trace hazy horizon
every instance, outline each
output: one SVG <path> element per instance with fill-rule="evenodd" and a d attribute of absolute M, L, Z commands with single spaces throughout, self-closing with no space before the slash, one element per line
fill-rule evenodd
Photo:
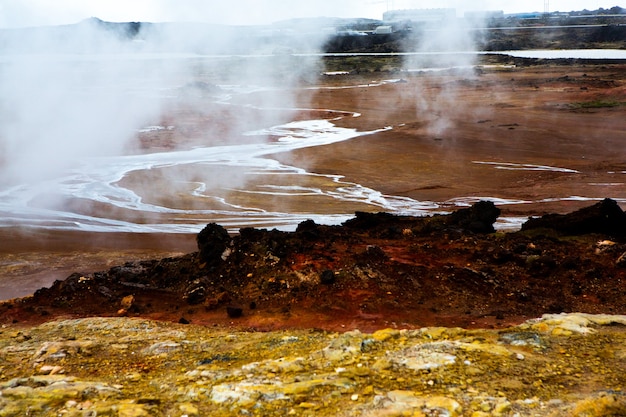
<path fill-rule="evenodd" d="M 188 21 L 237 25 L 251 25 L 268 24 L 287 19 L 313 17 L 364 18 L 381 19 L 384 12 L 391 9 L 456 8 L 458 15 L 467 11 L 486 10 L 501 10 L 505 13 L 544 11 L 544 0 L 522 1 L 484 0 L 469 3 L 459 0 L 432 1 L 426 0 L 346 0 L 339 2 L 332 0 L 266 0 L 262 2 L 251 0 L 234 0 L 227 2 L 192 0 L 140 0 L 129 2 L 122 0 L 62 0 L 54 2 L 43 0 L 0 0 L 0 28 L 9 28 L 72 24 L 93 17 L 112 22 L 142 21 L 147 22 L 184 22 Z M 616 6 L 624 7 L 612 0 L 608 1 L 577 0 L 579 1 L 550 0 L 549 11 L 595 10 L 602 7 L 606 9 Z"/>

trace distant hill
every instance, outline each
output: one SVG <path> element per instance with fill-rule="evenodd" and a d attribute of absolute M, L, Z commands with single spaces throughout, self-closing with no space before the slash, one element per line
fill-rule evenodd
<path fill-rule="evenodd" d="M 18 52 L 23 53 L 103 53 L 115 51 L 180 52 L 208 54 L 213 53 L 270 53 L 275 50 L 318 51 L 322 39 L 341 29 L 368 30 L 380 25 L 380 21 L 369 19 L 316 18 L 287 20 L 264 26 L 237 26 L 190 22 L 155 23 L 147 22 L 109 22 L 93 17 L 75 24 L 11 29 L 0 29 L 0 53 Z"/>
<path fill-rule="evenodd" d="M 407 21 L 390 24 L 376 19 L 324 17 L 286 20 L 263 26 L 235 26 L 200 23 L 109 22 L 93 17 L 75 24 L 0 30 L 0 54 L 15 53 L 107 53 L 164 52 L 206 54 L 264 54 L 302 52 L 398 52 L 417 50 L 428 38 L 436 38 L 439 27 L 424 28 L 414 22 Z M 616 6 L 609 9 L 585 10 L 565 13 L 557 12 L 528 19 L 510 17 L 482 22 L 488 29 L 468 31 L 473 36 L 479 49 L 494 50 L 540 48 L 570 48 L 599 47 L 626 48 L 626 9 Z M 527 31 L 506 32 L 508 27 L 529 27 Z M 578 26 L 572 29 L 548 28 L 553 26 Z M 375 29 L 384 25 L 390 28 L 380 33 Z"/>

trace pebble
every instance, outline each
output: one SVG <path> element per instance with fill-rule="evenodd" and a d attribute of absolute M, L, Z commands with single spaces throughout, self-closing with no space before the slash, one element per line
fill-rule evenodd
<path fill-rule="evenodd" d="M 184 415 L 188 417 L 195 416 L 199 416 L 199 412 L 198 408 L 194 405 L 190 403 L 183 403 L 178 406 L 180 412 Z"/>
<path fill-rule="evenodd" d="M 135 301 L 135 299 L 133 295 L 129 295 L 127 296 L 122 298 L 120 305 L 121 309 L 127 310 L 131 308 Z"/>
<path fill-rule="evenodd" d="M 153 344 L 141 352 L 146 355 L 154 355 L 167 354 L 180 349 L 181 345 L 178 343 L 171 341 L 162 341 Z"/>

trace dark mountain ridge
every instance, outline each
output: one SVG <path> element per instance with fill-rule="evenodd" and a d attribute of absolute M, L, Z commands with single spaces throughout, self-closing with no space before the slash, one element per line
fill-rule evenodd
<path fill-rule="evenodd" d="M 182 52 L 203 54 L 270 53 L 274 51 L 304 52 L 399 52 L 421 50 L 423 44 L 438 32 L 451 30 L 450 24 L 438 28 L 429 28 L 412 21 L 388 22 L 373 19 L 320 17 L 292 19 L 261 26 L 238 26 L 192 22 L 109 22 L 93 17 L 74 24 L 10 29 L 0 29 L 0 53 L 104 53 L 113 51 L 132 52 Z M 494 51 L 515 49 L 556 48 L 626 48 L 626 9 L 616 6 L 610 9 L 586 10 L 564 14 L 558 12 L 535 19 L 511 17 L 483 22 L 483 27 L 469 30 L 477 49 Z M 380 33 L 375 29 L 384 25 L 391 28 Z M 461 25 L 461 20 L 452 24 Z"/>

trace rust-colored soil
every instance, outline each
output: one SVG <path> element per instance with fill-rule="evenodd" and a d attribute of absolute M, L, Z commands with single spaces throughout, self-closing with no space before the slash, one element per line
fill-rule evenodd
<path fill-rule="evenodd" d="M 609 197 L 622 199 L 626 198 L 626 153 L 623 149 L 626 127 L 626 65 L 607 66 L 562 66 L 501 69 L 480 74 L 410 76 L 406 81 L 373 88 L 356 88 L 344 90 L 323 90 L 314 94 L 314 105 L 358 112 L 362 117 L 340 119 L 338 125 L 365 130 L 391 126 L 392 130 L 319 149 L 305 149 L 278 157 L 284 161 L 309 161 L 310 168 L 316 172 L 344 174 L 346 178 L 389 194 L 442 203 L 461 197 L 491 197 L 524 201 L 528 204 L 504 206 L 504 215 L 520 215 L 568 211 L 589 204 L 584 201 L 565 202 L 558 199 L 574 196 L 593 198 Z M 514 169 L 520 166 L 504 163 L 537 165 L 576 171 Z"/>
<path fill-rule="evenodd" d="M 233 238 L 219 225 L 209 225 L 198 236 L 199 251 L 179 257 L 131 262 L 97 273 L 75 274 L 47 289 L 38 290 L 33 296 L 0 305 L 4 323 L 37 322 L 60 316 L 122 315 L 147 317 L 165 320 L 266 330 L 293 327 L 372 330 L 385 327 L 457 326 L 466 327 L 505 327 L 548 312 L 625 313 L 626 299 L 623 281 L 626 277 L 625 261 L 621 255 L 626 251 L 626 215 L 612 199 L 591 207 L 593 218 L 580 220 L 550 218 L 521 232 L 493 234 L 490 227 L 500 211 L 492 203 L 480 203 L 449 215 L 420 218 L 361 213 L 341 226 L 322 226 L 309 221 L 301 224 L 294 233 L 247 228 Z M 579 211 L 571 215 L 580 218 Z"/>

